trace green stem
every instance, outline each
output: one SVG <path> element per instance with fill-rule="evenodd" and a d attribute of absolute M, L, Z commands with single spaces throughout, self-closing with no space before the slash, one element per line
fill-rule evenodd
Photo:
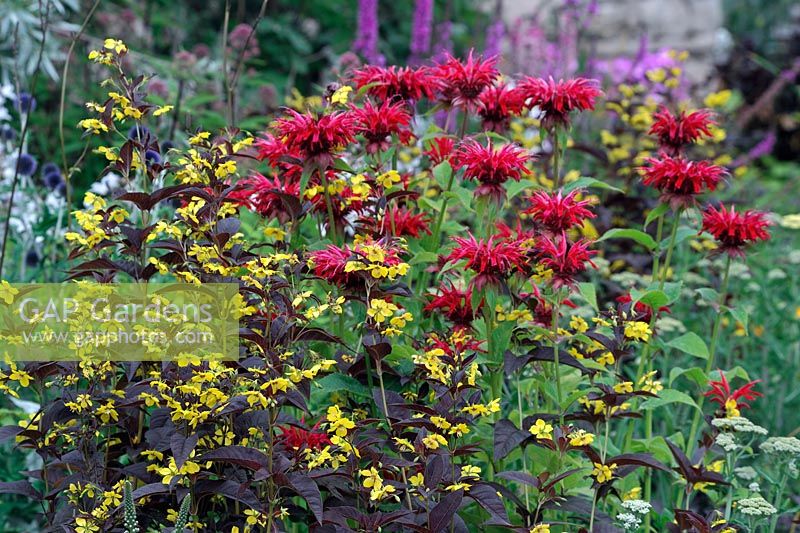
<path fill-rule="evenodd" d="M 770 533 L 775 533 L 778 519 L 780 515 L 780 506 L 786 484 L 788 480 L 788 468 L 784 468 L 781 477 L 775 497 L 773 501 L 773 505 L 778 511 L 771 517 L 769 529 Z"/>
<path fill-rule="evenodd" d="M 324 189 L 324 196 L 326 205 L 328 221 L 328 230 L 331 236 L 332 242 L 338 246 L 342 244 L 340 241 L 335 221 L 331 196 L 329 188 L 330 188 L 326 173 L 320 166 L 318 169 Z"/>
<path fill-rule="evenodd" d="M 559 132 L 557 127 L 554 127 L 552 131 L 553 143 L 553 176 L 556 190 L 560 189 L 562 185 L 562 179 L 560 169 L 560 159 Z"/>
<path fill-rule="evenodd" d="M 706 377 L 713 367 L 719 337 L 721 330 L 722 314 L 722 308 L 728 296 L 728 291 L 730 268 L 732 260 L 729 254 L 726 260 L 724 271 L 717 302 L 718 306 L 709 347 L 709 354 L 705 369 Z M 689 457 L 693 452 L 705 398 L 704 394 L 700 396 L 697 402 L 698 408 L 694 414 L 687 444 L 688 452 Z"/>
<path fill-rule="evenodd" d="M 564 414 L 562 408 L 562 390 L 560 370 L 560 361 L 558 335 L 558 323 L 561 301 L 560 294 L 557 294 L 553 308 L 552 321 L 553 341 L 555 381 L 556 381 L 556 395 L 557 407 L 559 415 L 560 425 L 564 425 Z"/>

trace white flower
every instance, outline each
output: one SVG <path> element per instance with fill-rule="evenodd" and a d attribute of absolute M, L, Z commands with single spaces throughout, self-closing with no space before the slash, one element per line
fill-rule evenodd
<path fill-rule="evenodd" d="M 637 515 L 630 513 L 619 513 L 616 518 L 622 523 L 622 527 L 627 531 L 633 531 L 639 528 L 641 524 L 641 519 Z"/>
<path fill-rule="evenodd" d="M 631 512 L 644 515 L 650 512 L 652 508 L 651 504 L 643 500 L 635 499 L 626 500 L 621 503 L 622 507 Z"/>
<path fill-rule="evenodd" d="M 715 439 L 715 443 L 727 452 L 732 452 L 739 448 L 739 447 L 736 443 L 733 435 L 729 433 L 719 433 Z"/>
<path fill-rule="evenodd" d="M 737 501 L 737 508 L 743 515 L 750 516 L 770 516 L 777 513 L 777 509 L 760 496 L 754 496 L 756 497 L 747 498 Z"/>
<path fill-rule="evenodd" d="M 760 487 L 758 483 L 757 482 L 753 482 L 748 485 L 748 490 L 750 490 L 752 492 L 756 492 L 756 493 L 760 492 Z"/>
<path fill-rule="evenodd" d="M 737 467 L 733 470 L 736 476 L 743 480 L 748 481 L 756 479 L 757 475 L 758 475 L 754 468 L 747 466 Z"/>
<path fill-rule="evenodd" d="M 761 444 L 760 448 L 762 452 L 773 455 L 780 455 L 784 454 L 793 455 L 800 455 L 800 439 L 793 437 L 770 437 Z"/>
<path fill-rule="evenodd" d="M 732 430 L 736 432 L 762 434 L 760 435 L 765 435 L 769 432 L 764 428 L 753 423 L 749 419 L 739 416 L 738 417 L 720 418 L 716 418 L 712 420 L 712 425 L 720 429 L 727 430 Z"/>

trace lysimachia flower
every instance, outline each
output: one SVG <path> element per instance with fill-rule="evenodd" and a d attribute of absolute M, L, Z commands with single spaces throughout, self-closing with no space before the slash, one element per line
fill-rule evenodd
<path fill-rule="evenodd" d="M 744 257 L 746 246 L 755 242 L 769 240 L 770 235 L 767 229 L 771 224 L 766 218 L 765 213 L 749 210 L 742 212 L 736 212 L 734 205 L 727 209 L 723 204 L 718 210 L 712 206 L 707 207 L 703 214 L 702 229 L 709 232 L 717 240 L 721 251 L 736 257 Z"/>
<path fill-rule="evenodd" d="M 520 82 L 518 89 L 528 107 L 537 107 L 544 115 L 542 123 L 547 128 L 558 125 L 568 126 L 570 122 L 570 113 L 576 111 L 593 110 L 595 106 L 595 100 L 602 95 L 597 81 L 584 78 L 556 81 L 551 77 L 547 79 L 531 77 L 527 77 Z"/>
<path fill-rule="evenodd" d="M 405 275 L 409 267 L 400 257 L 404 250 L 391 240 L 385 239 L 374 241 L 366 239 L 352 247 L 346 245 L 339 247 L 332 244 L 321 250 L 311 252 L 309 262 L 316 276 L 341 287 L 353 287 L 385 279 L 392 281 L 398 277 Z"/>

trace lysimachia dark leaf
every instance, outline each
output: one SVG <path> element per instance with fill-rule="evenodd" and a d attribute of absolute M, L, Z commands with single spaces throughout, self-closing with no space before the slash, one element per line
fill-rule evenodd
<path fill-rule="evenodd" d="M 461 489 L 450 493 L 443 497 L 430 512 L 428 525 L 430 532 L 442 532 L 448 529 L 462 501 L 464 493 Z"/>
<path fill-rule="evenodd" d="M 490 514 L 490 518 L 484 525 L 510 526 L 507 513 L 503 502 L 497 493 L 497 489 L 493 484 L 481 482 L 472 485 L 466 495 L 473 499 Z"/>
<path fill-rule="evenodd" d="M 181 468 L 192 452 L 198 441 L 199 437 L 197 433 L 194 433 L 188 437 L 185 436 L 180 433 L 175 433 L 170 440 L 170 447 L 177 466 L 179 468 Z"/>
<path fill-rule="evenodd" d="M 317 523 L 321 523 L 323 519 L 323 504 L 319 488 L 315 482 L 306 474 L 293 473 L 288 475 L 288 485 L 293 491 L 306 500 L 310 511 L 312 512 Z"/>
<path fill-rule="evenodd" d="M 531 486 L 539 490 L 541 483 L 539 479 L 526 472 L 514 471 L 505 471 L 497 474 L 497 477 L 513 481 Z"/>
<path fill-rule="evenodd" d="M 494 459 L 497 460 L 504 458 L 521 444 L 526 438 L 530 436 L 530 433 L 517 428 L 510 420 L 502 419 L 497 422 L 494 427 Z"/>
<path fill-rule="evenodd" d="M 33 486 L 28 480 L 21 480 L 20 481 L 0 482 L 0 494 L 14 494 L 21 495 L 36 501 L 41 500 L 42 496 Z"/>
<path fill-rule="evenodd" d="M 261 451 L 251 448 L 235 445 L 229 445 L 209 452 L 203 455 L 200 459 L 202 461 L 210 461 L 228 463 L 244 467 L 254 471 L 263 468 L 268 468 L 269 464 L 269 458 Z"/>

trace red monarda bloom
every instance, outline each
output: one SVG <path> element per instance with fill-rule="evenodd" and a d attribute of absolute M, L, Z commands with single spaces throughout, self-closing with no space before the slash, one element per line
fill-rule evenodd
<path fill-rule="evenodd" d="M 269 178 L 259 173 L 255 173 L 241 180 L 236 184 L 240 187 L 229 196 L 236 199 L 242 204 L 252 210 L 257 212 L 262 216 L 269 219 L 276 218 L 284 224 L 292 216 L 286 208 L 286 203 L 282 195 L 298 199 L 300 195 L 300 186 L 298 181 L 285 180 L 278 177 Z"/>
<path fill-rule="evenodd" d="M 575 285 L 576 276 L 586 270 L 587 264 L 595 267 L 590 257 L 597 252 L 589 249 L 589 241 L 581 240 L 571 243 L 563 231 L 559 236 L 541 236 L 536 245 L 537 258 L 540 264 L 553 271 L 552 284 L 556 287 Z"/>
<path fill-rule="evenodd" d="M 744 257 L 744 247 L 751 243 L 769 240 L 770 235 L 767 229 L 771 224 L 766 218 L 766 214 L 761 212 L 749 210 L 743 213 L 735 211 L 735 206 L 731 206 L 729 210 L 722 204 L 719 209 L 710 206 L 706 208 L 703 214 L 702 229 L 709 232 L 717 241 L 720 247 L 720 251 L 727 253 L 732 256 Z"/>
<path fill-rule="evenodd" d="M 470 328 L 475 316 L 477 310 L 473 310 L 471 302 L 472 296 L 472 290 L 465 291 L 457 288 L 451 284 L 447 285 L 443 284 L 439 288 L 439 294 L 431 297 L 431 301 L 425 306 L 424 310 L 429 313 L 436 311 L 440 312 L 457 327 L 461 327 Z"/>
<path fill-rule="evenodd" d="M 358 287 L 363 288 L 365 278 L 371 276 L 370 272 L 358 271 L 347 272 L 346 267 L 349 261 L 360 261 L 364 263 L 370 263 L 368 254 L 364 247 L 368 246 L 373 247 L 377 246 L 382 249 L 383 260 L 382 265 L 389 267 L 396 266 L 402 262 L 400 255 L 402 251 L 386 238 L 378 241 L 367 240 L 351 248 L 348 244 L 341 247 L 330 245 L 323 249 L 311 252 L 309 256 L 311 267 L 315 275 L 335 285 L 346 288 Z"/>
<path fill-rule="evenodd" d="M 633 306 L 633 311 L 639 315 L 639 320 L 649 323 L 653 317 L 653 307 L 639 301 Z M 617 302 L 624 305 L 630 304 L 633 300 L 629 292 L 616 298 Z M 658 309 L 658 314 L 665 313 L 669 313 L 669 307 L 663 306 Z"/>
<path fill-rule="evenodd" d="M 402 144 L 407 144 L 413 135 L 410 129 L 411 116 L 403 102 L 397 101 L 385 100 L 378 106 L 373 105 L 371 101 L 367 100 L 362 108 L 353 107 L 351 112 L 355 125 L 355 132 L 364 136 L 367 142 L 366 151 L 371 154 L 386 150 L 391 146 L 391 135 L 397 135 Z"/>
<path fill-rule="evenodd" d="M 447 136 L 443 136 L 430 139 L 428 148 L 422 152 L 430 159 L 432 166 L 436 166 L 445 161 L 450 161 L 455 147 L 455 139 Z"/>
<path fill-rule="evenodd" d="M 271 166 L 280 172 L 282 178 L 295 181 L 300 179 L 303 171 L 302 160 L 302 155 L 296 151 L 290 151 L 288 147 L 282 141 L 271 134 L 267 133 L 254 142 L 254 147 L 256 151 L 256 158 L 260 161 L 267 160 Z"/>
<path fill-rule="evenodd" d="M 279 439 L 288 447 L 296 450 L 311 449 L 321 450 L 326 446 L 331 444 L 328 434 L 322 431 L 318 431 L 321 422 L 317 422 L 314 427 L 309 430 L 294 426 L 280 426 L 281 432 Z"/>
<path fill-rule="evenodd" d="M 564 195 L 560 190 L 554 193 L 538 191 L 529 199 L 531 206 L 523 212 L 532 216 L 534 221 L 553 233 L 560 233 L 571 228 L 581 226 L 586 218 L 595 218 L 595 214 L 586 207 L 592 204 L 589 200 L 577 200 L 576 197 L 584 191 L 574 190 Z"/>
<path fill-rule="evenodd" d="M 322 168 L 326 168 L 332 164 L 332 154 L 340 151 L 348 144 L 353 141 L 354 136 L 353 117 L 347 112 L 335 112 L 317 117 L 310 113 L 303 114 L 291 109 L 287 109 L 288 117 L 279 118 L 275 123 L 275 129 L 289 150 L 297 153 L 313 162 L 318 163 Z"/>
<path fill-rule="evenodd" d="M 429 226 L 431 219 L 427 214 L 423 213 L 415 214 L 407 208 L 396 205 L 386 209 L 385 213 L 380 222 L 380 231 L 381 235 L 407 236 L 418 238 L 423 234 L 432 234 Z"/>
<path fill-rule="evenodd" d="M 527 77 L 519 84 L 518 89 L 528 106 L 532 107 L 537 106 L 544 114 L 542 124 L 548 128 L 558 125 L 568 125 L 570 121 L 569 115 L 573 111 L 594 110 L 595 100 L 602 94 L 597 81 L 584 78 L 577 78 L 565 81 L 560 79 L 557 83 L 552 77 L 547 79 L 531 77 Z"/>
<path fill-rule="evenodd" d="M 720 381 L 709 380 L 710 390 L 703 395 L 709 397 L 711 401 L 717 403 L 727 416 L 740 416 L 739 409 L 744 408 L 750 408 L 749 404 L 743 400 L 751 401 L 764 395 L 759 392 L 752 389 L 760 380 L 751 381 L 732 392 L 724 374 L 720 369 Z"/>
<path fill-rule="evenodd" d="M 517 116 L 523 111 L 524 99 L 519 91 L 506 85 L 494 85 L 484 90 L 479 97 L 480 104 L 478 112 L 482 120 L 482 126 L 484 130 L 492 131 L 501 133 L 508 129 L 509 123 L 512 116 Z"/>
<path fill-rule="evenodd" d="M 471 49 L 465 62 L 448 55 L 445 62 L 437 66 L 437 74 L 439 78 L 443 100 L 448 105 L 473 111 L 480 108 L 479 95 L 496 80 L 500 74 L 496 67 L 497 58 L 493 57 L 484 60 L 481 56 L 475 58 Z"/>
<path fill-rule="evenodd" d="M 476 273 L 470 283 L 471 288 L 479 290 L 486 285 L 498 285 L 516 271 L 521 271 L 525 269 L 525 261 L 524 250 L 519 242 L 500 239 L 495 236 L 491 236 L 486 240 L 476 239 L 470 232 L 467 238 L 459 237 L 453 237 L 456 247 L 446 258 L 446 262 L 455 262 L 466 259 L 466 267 Z"/>
<path fill-rule="evenodd" d="M 524 165 L 532 158 L 528 152 L 520 147 L 510 144 L 505 144 L 496 149 L 491 142 L 486 146 L 482 145 L 473 139 L 467 139 L 460 146 L 454 157 L 454 168 L 464 168 L 464 178 L 479 181 L 479 185 L 475 192 L 475 196 L 488 196 L 500 203 L 505 199 L 506 194 L 503 184 L 510 179 L 519 181 L 523 175 L 530 172 Z"/>
<path fill-rule="evenodd" d="M 644 162 L 648 165 L 640 168 L 645 185 L 654 187 L 661 192 L 662 201 L 669 202 L 675 207 L 679 205 L 687 206 L 694 203 L 696 195 L 708 191 L 713 191 L 721 180 L 726 176 L 726 170 L 708 161 L 690 161 L 680 157 L 672 157 L 662 153 L 659 158 L 647 158 Z"/>
<path fill-rule="evenodd" d="M 711 137 L 710 127 L 716 124 L 709 110 L 700 110 L 688 113 L 682 111 L 677 116 L 672 114 L 667 108 L 663 107 L 654 115 L 654 121 L 648 133 L 657 136 L 661 145 L 672 153 L 677 154 L 685 145 L 693 143 L 705 137 Z"/>
<path fill-rule="evenodd" d="M 354 82 L 358 89 L 368 85 L 367 94 L 382 100 L 398 99 L 404 101 L 418 101 L 425 97 L 432 99 L 439 80 L 429 67 L 416 68 L 392 66 L 384 67 L 369 65 L 354 72 Z"/>

